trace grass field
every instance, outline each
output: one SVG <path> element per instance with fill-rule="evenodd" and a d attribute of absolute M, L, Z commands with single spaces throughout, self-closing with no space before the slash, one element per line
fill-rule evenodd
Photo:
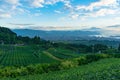
<path fill-rule="evenodd" d="M 0 80 L 120 80 L 120 59 L 116 58 L 111 58 L 109 59 L 103 59 L 99 61 L 91 63 L 90 64 L 81 66 L 76 68 L 72 68 L 67 70 L 52 72 L 40 75 L 31 75 L 22 77 L 12 78 L 4 78 Z"/>

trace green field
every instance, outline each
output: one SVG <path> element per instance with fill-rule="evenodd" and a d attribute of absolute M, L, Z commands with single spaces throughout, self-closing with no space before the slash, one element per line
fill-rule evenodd
<path fill-rule="evenodd" d="M 27 45 L 23 46 L 9 45 L 1 45 L 0 48 L 0 75 L 1 79 L 0 80 L 120 80 L 120 55 L 118 54 L 79 54 L 77 53 L 73 50 L 68 49 L 59 47 L 53 47 L 46 49 L 45 49 L 39 45 Z M 42 65 L 43 63 L 43 67 L 41 67 Z M 4 77 L 1 76 L 3 75 Z M 13 66 L 15 67 L 12 67 Z M 21 67 L 22 66 L 24 67 Z M 31 72 L 32 71 L 34 72 Z"/>
<path fill-rule="evenodd" d="M 18 46 L 10 45 L 12 46 L 8 45 L 3 45 L 5 46 L 0 46 L 0 65 L 3 66 L 25 66 L 30 64 L 43 63 L 50 63 L 59 62 L 61 60 L 71 58 L 78 57 L 79 55 L 74 52 L 70 50 L 62 49 L 58 48 L 54 49 L 56 48 L 51 48 L 47 50 L 44 49 L 40 46 L 32 46 L 34 45 L 28 46 Z"/>
<path fill-rule="evenodd" d="M 47 50 L 47 51 L 56 57 L 60 58 L 61 59 L 66 59 L 78 57 L 80 56 L 80 54 L 76 54 L 76 52 L 74 51 L 62 48 L 51 48 Z"/>
<path fill-rule="evenodd" d="M 1 47 L 0 50 L 0 64 L 4 66 L 22 66 L 30 64 L 39 63 L 45 63 L 54 62 L 55 60 L 51 58 L 50 57 L 45 55 L 45 54 L 42 53 L 43 50 L 36 50 L 36 47 L 28 46 L 10 46 L 6 45 L 8 46 L 0 46 Z"/>
<path fill-rule="evenodd" d="M 22 77 L 12 78 L 4 78 L 0 80 L 120 80 L 120 59 L 116 58 L 111 58 L 109 59 L 103 59 L 99 61 L 91 63 L 90 64 L 81 66 L 76 68 L 72 68 L 68 70 L 64 70 L 60 71 L 52 72 L 40 75 L 31 75 Z"/>

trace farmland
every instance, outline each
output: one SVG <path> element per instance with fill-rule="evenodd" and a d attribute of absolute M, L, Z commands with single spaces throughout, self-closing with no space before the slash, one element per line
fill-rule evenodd
<path fill-rule="evenodd" d="M 49 62 L 54 61 L 54 60 L 46 56 L 42 53 L 42 49 L 41 51 L 37 50 L 35 50 L 35 48 L 31 46 L 11 46 L 7 45 L 5 46 L 0 46 L 1 47 L 0 50 L 1 51 L 0 56 L 0 64 L 4 66 L 25 66 L 25 65 L 38 63 Z M 45 57 L 46 59 L 43 61 L 43 60 Z"/>
<path fill-rule="evenodd" d="M 95 80 L 119 80 L 120 78 L 120 59 L 116 58 L 111 58 L 109 59 L 104 59 L 96 62 L 90 63 L 91 64 L 81 66 L 76 68 L 72 68 L 68 70 L 58 71 L 44 74 L 40 75 L 31 75 L 22 77 L 12 78 L 4 78 L 0 80 L 34 80 L 32 79 L 37 80 L 75 80 L 73 79 L 78 80 L 92 80 L 90 79 Z"/>
<path fill-rule="evenodd" d="M 5 66 L 25 66 L 30 64 L 43 63 L 50 63 L 59 62 L 59 60 L 54 59 L 57 58 L 64 59 L 73 58 L 79 56 L 78 54 L 72 54 L 75 53 L 75 52 L 68 50 L 63 49 L 63 52 L 61 48 L 61 51 L 59 47 L 59 49 L 55 48 L 57 49 L 54 48 L 46 50 L 39 46 L 32 46 L 34 45 L 28 46 L 23 46 L 7 45 L 1 45 L 0 48 L 0 65 Z M 45 52 L 49 53 L 50 54 L 45 54 Z M 53 57 L 49 56 L 52 55 Z M 54 56 L 56 58 L 53 58 Z"/>

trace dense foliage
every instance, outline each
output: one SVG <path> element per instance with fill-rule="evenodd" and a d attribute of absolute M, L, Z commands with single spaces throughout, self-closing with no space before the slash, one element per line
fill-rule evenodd
<path fill-rule="evenodd" d="M 42 41 L 40 38 L 41 37 L 36 36 L 32 38 L 27 37 L 17 36 L 17 34 L 13 32 L 9 29 L 4 27 L 0 27 L 0 43 L 3 44 L 39 44 L 40 43 L 40 39 Z"/>
<path fill-rule="evenodd" d="M 9 29 L 8 28 L 0 27 L 0 43 L 14 43 L 17 36 L 16 33 L 13 32 Z"/>
<path fill-rule="evenodd" d="M 31 75 L 35 74 L 39 74 L 46 73 L 53 71 L 57 71 L 71 68 L 86 64 L 91 63 L 91 62 L 101 60 L 99 59 L 110 58 L 115 57 L 116 54 L 112 55 L 114 54 L 100 54 L 94 55 L 96 54 L 93 54 L 89 55 L 81 56 L 81 57 L 68 60 L 65 60 L 59 63 L 47 64 L 32 64 L 25 67 L 21 66 L 22 67 L 1 67 L 0 70 L 0 77 L 12 77 L 23 76 L 33 74 Z"/>
<path fill-rule="evenodd" d="M 72 69 L 59 71 L 43 74 L 31 75 L 25 76 L 14 78 L 3 78 L 0 80 L 119 80 L 120 78 L 120 59 L 118 58 L 111 58 L 109 59 L 103 59 L 97 62 L 91 63 L 87 65 L 80 66 L 75 68 L 70 68 Z"/>

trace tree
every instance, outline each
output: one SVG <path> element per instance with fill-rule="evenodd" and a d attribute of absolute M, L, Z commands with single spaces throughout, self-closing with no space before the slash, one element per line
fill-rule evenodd
<path fill-rule="evenodd" d="M 108 49 L 108 46 L 101 44 L 95 44 L 94 47 L 94 52 L 102 52 Z"/>
<path fill-rule="evenodd" d="M 40 37 L 36 36 L 31 40 L 33 40 L 33 44 L 40 44 Z"/>

